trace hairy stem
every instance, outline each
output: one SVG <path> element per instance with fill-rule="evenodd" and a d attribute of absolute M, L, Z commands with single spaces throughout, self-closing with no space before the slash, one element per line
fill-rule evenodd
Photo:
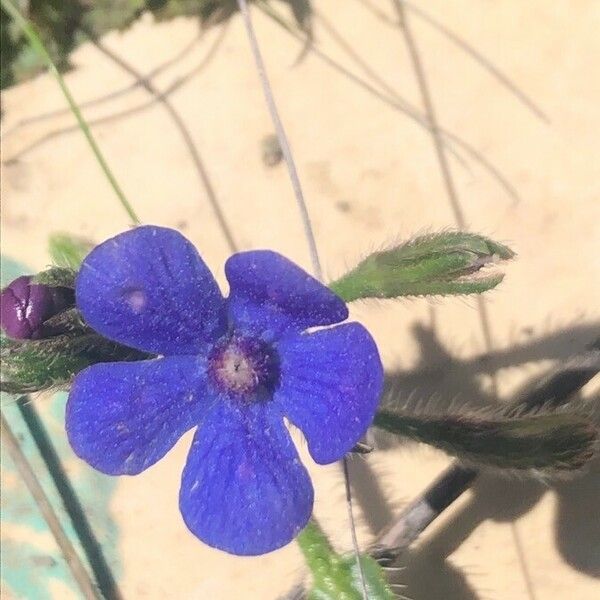
<path fill-rule="evenodd" d="M 430 524 L 471 486 L 477 477 L 478 470 L 465 467 L 456 461 L 417 498 L 404 509 L 397 519 L 375 542 L 374 556 L 392 561 L 411 545 Z M 570 398 L 600 372 L 600 364 L 585 359 L 588 353 L 578 358 L 574 358 L 568 361 L 570 368 L 561 371 L 548 378 L 539 386 L 512 407 L 521 406 L 525 411 L 532 410 L 549 403 L 557 407 L 568 402 Z M 599 339 L 589 349 L 594 356 L 600 346 Z M 582 364 L 581 368 L 573 367 L 577 363 Z"/>

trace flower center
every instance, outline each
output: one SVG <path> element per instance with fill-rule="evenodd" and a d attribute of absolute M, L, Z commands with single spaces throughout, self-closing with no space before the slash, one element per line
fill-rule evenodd
<path fill-rule="evenodd" d="M 247 399 L 257 399 L 262 396 L 266 397 L 272 393 L 278 381 L 279 375 L 279 367 L 276 353 L 270 346 L 257 339 L 233 335 L 222 340 L 215 346 L 209 358 L 209 372 L 215 384 L 227 393 L 247 397 Z"/>

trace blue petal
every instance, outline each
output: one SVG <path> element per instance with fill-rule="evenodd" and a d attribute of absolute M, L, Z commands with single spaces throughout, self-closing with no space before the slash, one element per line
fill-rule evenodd
<path fill-rule="evenodd" d="M 84 260 L 76 284 L 76 302 L 88 324 L 106 337 L 132 347 L 159 354 L 192 354 L 201 349 L 207 341 L 213 340 L 223 331 L 226 324 L 225 304 L 214 278 L 191 243 L 175 230 L 152 226 L 143 226 L 121 234 L 97 246 Z"/>
<path fill-rule="evenodd" d="M 69 440 L 76 454 L 99 471 L 112 475 L 140 473 L 163 457 L 186 431 L 200 423 L 211 403 L 211 394 L 206 392 L 206 360 L 198 357 L 170 357 L 146 361 L 96 364 L 81 372 L 76 378 L 69 394 L 66 411 L 66 428 Z"/>
<path fill-rule="evenodd" d="M 208 545 L 236 555 L 259 555 L 279 548 L 290 542 L 306 524 L 312 512 L 313 490 L 307 471 L 301 463 L 281 415 L 273 414 L 268 405 L 258 404 L 235 407 L 224 402 L 215 406 L 196 435 L 183 474 L 180 495 L 180 509 L 186 524 L 192 533 Z"/>
<path fill-rule="evenodd" d="M 231 318 L 237 328 L 261 334 L 263 338 L 272 340 L 290 329 L 301 331 L 311 326 L 326 325 L 337 323 L 347 318 L 349 312 L 344 302 L 325 286 L 280 254 L 266 250 L 239 253 L 230 257 L 225 266 L 226 275 L 230 285 L 229 308 Z"/>
<path fill-rule="evenodd" d="M 289 336 L 278 342 L 277 347 L 280 360 L 280 384 L 273 397 L 289 420 L 302 430 L 307 440 L 309 452 L 317 463 L 325 464 L 338 460 L 358 442 L 372 421 L 381 395 L 383 383 L 383 369 L 375 342 L 364 327 L 356 323 L 350 323 L 313 333 Z"/>

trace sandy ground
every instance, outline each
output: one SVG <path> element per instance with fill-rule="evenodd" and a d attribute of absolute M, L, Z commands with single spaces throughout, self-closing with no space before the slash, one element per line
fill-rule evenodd
<path fill-rule="evenodd" d="M 417 3 L 438 25 L 411 10 L 407 13 L 441 125 L 460 140 L 447 140 L 450 167 L 468 227 L 510 244 L 519 254 L 501 287 L 487 298 L 494 348 L 487 360 L 476 301 L 460 299 L 361 304 L 352 311 L 374 334 L 396 393 L 445 402 L 456 396 L 474 404 L 492 399 L 488 368 L 498 373 L 500 399 L 507 399 L 553 362 L 583 348 L 598 333 L 600 316 L 600 169 L 600 79 L 594 74 L 600 54 L 600 3 L 596 0 L 520 1 L 431 0 Z M 317 48 L 373 87 L 369 91 L 310 51 L 296 64 L 302 45 L 259 13 L 254 18 L 280 108 L 298 163 L 326 273 L 334 277 L 374 247 L 424 231 L 455 226 L 429 132 L 408 113 L 422 115 L 422 103 L 406 43 L 387 2 L 330 0 L 316 3 L 315 36 Z M 194 159 L 164 105 L 140 86 L 86 110 L 102 149 L 144 222 L 176 227 L 192 239 L 223 284 L 223 263 L 231 251 L 211 207 L 210 193 L 217 199 L 238 248 L 274 248 L 309 268 L 307 247 L 284 164 L 269 169 L 261 161 L 261 139 L 272 131 L 241 21 L 234 17 L 226 32 L 215 28 L 151 81 L 161 92 L 177 84 L 168 97 L 198 152 Z M 409 583 L 404 593 L 416 600 L 457 599 L 592 599 L 600 588 L 600 537 L 597 514 L 600 480 L 597 470 L 569 485 L 485 478 L 428 531 L 398 580 Z M 22 120 L 64 107 L 56 82 L 46 75 L 4 93 L 2 252 L 38 269 L 47 263 L 46 242 L 51 231 L 69 231 L 99 241 L 128 227 L 128 221 L 69 114 L 13 128 Z M 109 505 L 119 531 L 114 552 L 120 564 L 119 583 L 125 598 L 274 599 L 305 574 L 301 557 L 294 545 L 260 558 L 235 558 L 204 546 L 187 532 L 177 512 L 178 480 L 190 439 L 187 435 L 163 461 L 138 477 L 120 479 Z M 428 449 L 397 446 L 353 462 L 352 470 L 366 514 L 358 507 L 360 543 L 367 542 L 449 462 L 443 455 Z M 196 23 L 183 19 L 156 26 L 146 19 L 124 34 L 112 33 L 102 42 L 144 75 L 180 51 L 196 37 Z M 90 44 L 75 52 L 76 68 L 66 79 L 79 102 L 101 97 L 136 81 Z M 316 513 L 340 549 L 351 547 L 340 470 L 310 466 L 316 489 Z M 519 88 L 515 94 L 450 35 L 479 52 Z M 598 392 L 593 381 L 585 393 Z M 517 94 L 526 94 L 535 109 Z"/>

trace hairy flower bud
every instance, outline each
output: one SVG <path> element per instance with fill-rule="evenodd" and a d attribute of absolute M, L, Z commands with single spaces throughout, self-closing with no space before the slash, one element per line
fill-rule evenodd
<path fill-rule="evenodd" d="M 1 326 L 7 336 L 16 339 L 38 339 L 45 334 L 44 322 L 68 307 L 74 305 L 74 290 L 64 287 L 53 287 L 33 282 L 33 276 L 20 276 L 1 291 L 0 302 L 1 306 L 0 319 Z"/>
<path fill-rule="evenodd" d="M 2 366 L 0 381 L 0 391 L 12 394 L 32 393 L 69 385 L 76 374 L 87 367 L 98 363 L 145 360 L 150 355 L 114 343 L 88 330 L 65 333 L 37 340 L 20 340 L 0 338 L 0 359 Z"/>
<path fill-rule="evenodd" d="M 346 302 L 364 298 L 393 298 L 407 296 L 466 294 L 482 293 L 495 287 L 503 278 L 503 273 L 490 272 L 489 268 L 498 262 L 512 258 L 514 254 L 508 247 L 476 234 L 448 231 L 418 237 L 398 246 L 371 254 L 352 270 L 328 286 Z"/>

